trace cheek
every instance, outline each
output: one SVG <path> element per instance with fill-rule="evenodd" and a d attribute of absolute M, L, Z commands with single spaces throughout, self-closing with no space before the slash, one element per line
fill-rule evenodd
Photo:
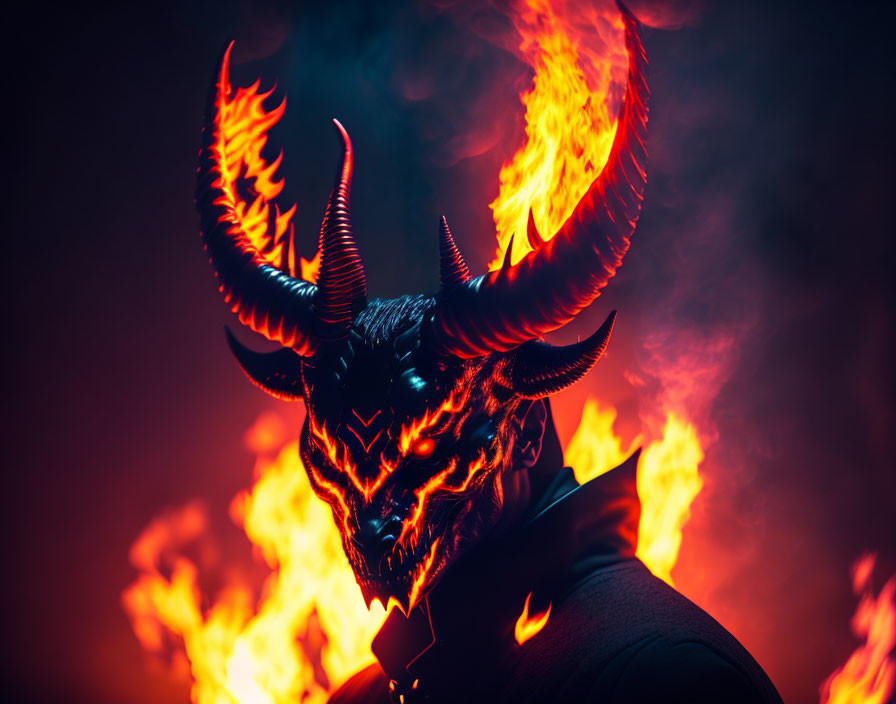
<path fill-rule="evenodd" d="M 499 472 L 493 472 L 477 494 L 469 499 L 469 505 L 455 523 L 454 528 L 458 533 L 459 543 L 473 543 L 491 530 L 498 522 L 501 516 L 504 503 L 504 489 Z"/>

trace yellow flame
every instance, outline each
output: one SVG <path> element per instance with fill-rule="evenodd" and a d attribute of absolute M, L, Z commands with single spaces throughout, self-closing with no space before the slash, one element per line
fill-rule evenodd
<path fill-rule="evenodd" d="M 655 575 L 672 585 L 671 571 L 676 562 L 682 537 L 682 529 L 688 518 L 691 503 L 703 486 L 698 470 L 703 458 L 703 453 L 694 425 L 671 412 L 667 417 L 662 437 L 648 445 L 640 456 L 637 471 L 637 486 L 641 507 L 637 555 Z M 564 452 L 566 463 L 573 468 L 578 482 L 584 483 L 623 463 L 638 442 L 637 438 L 626 451 L 612 427 L 617 415 L 616 409 L 590 397 L 586 402 L 579 426 Z"/>
<path fill-rule="evenodd" d="M 498 247 L 489 269 L 500 268 L 507 247 L 513 235 L 512 263 L 516 263 L 532 249 L 526 234 L 530 207 L 542 240 L 551 239 L 587 191 L 607 162 L 617 128 L 618 99 L 624 89 L 627 60 L 621 16 L 611 2 L 598 7 L 591 3 L 556 5 L 546 0 L 528 0 L 513 19 L 521 38 L 520 52 L 535 70 L 532 86 L 521 98 L 526 110 L 526 141 L 501 169 L 499 195 L 490 205 L 497 228 Z"/>
<path fill-rule="evenodd" d="M 614 433 L 613 426 L 617 417 L 617 411 L 613 406 L 604 404 L 590 396 L 585 402 L 579 426 L 571 438 L 564 451 L 564 460 L 567 465 L 573 468 L 577 481 L 583 484 L 619 465 L 630 455 L 639 442 L 637 437 L 624 451 L 621 439 Z"/>
<path fill-rule="evenodd" d="M 704 457 L 695 427 L 686 420 L 674 414 L 668 414 L 662 438 L 646 447 L 638 461 L 637 486 L 641 507 L 637 555 L 653 573 L 671 585 L 671 571 L 676 562 L 682 538 L 682 529 L 690 514 L 690 505 L 703 486 L 698 469 Z"/>
<path fill-rule="evenodd" d="M 260 458 L 255 468 L 259 478 L 251 490 L 237 495 L 231 509 L 272 570 L 257 601 L 252 590 L 238 583 L 229 584 L 212 600 L 199 591 L 197 566 L 179 553 L 190 538 L 195 538 L 205 527 L 195 505 L 153 522 L 135 544 L 142 548 L 134 562 L 142 573 L 123 595 L 123 602 L 142 645 L 152 652 L 162 652 L 164 630 L 180 638 L 190 664 L 193 683 L 191 698 L 195 704 L 284 704 L 288 702 L 326 702 L 329 692 L 361 667 L 373 661 L 369 643 L 386 616 L 381 606 L 367 612 L 344 553 L 329 507 L 314 496 L 298 458 L 297 442 L 288 444 L 275 459 Z M 174 569 L 168 578 L 158 566 L 164 550 L 174 550 Z M 212 606 L 206 610 L 201 605 L 211 601 Z M 186 524 L 191 530 L 176 530 Z M 183 539 L 172 542 L 175 533 Z"/>
<path fill-rule="evenodd" d="M 852 628 L 855 635 L 865 641 L 851 655 L 845 664 L 839 668 L 821 685 L 821 704 L 885 704 L 892 701 L 891 697 L 896 689 L 896 659 L 893 654 L 896 643 L 896 575 L 892 576 L 875 598 L 870 588 L 870 579 L 875 560 L 875 555 L 865 554 L 853 567 L 854 590 L 860 597 L 860 602 L 852 622 Z"/>

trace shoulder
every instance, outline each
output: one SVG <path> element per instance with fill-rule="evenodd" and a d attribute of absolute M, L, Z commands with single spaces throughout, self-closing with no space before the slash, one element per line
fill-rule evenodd
<path fill-rule="evenodd" d="M 669 701 L 673 694 L 683 701 L 781 702 L 772 684 L 746 649 L 711 616 L 649 572 L 640 561 L 631 560 L 591 572 L 554 609 L 544 631 L 527 643 L 516 671 L 524 687 L 538 686 L 535 676 L 552 683 L 560 701 Z"/>
<path fill-rule="evenodd" d="M 328 701 L 329 704 L 389 704 L 386 678 L 378 664 L 373 664 L 368 667 L 356 673 L 335 692 L 331 696 Z"/>
<path fill-rule="evenodd" d="M 662 701 L 666 704 L 697 704 L 723 701 L 732 704 L 759 704 L 773 701 L 741 666 L 733 662 L 710 646 L 701 642 L 675 641 L 657 639 L 639 649 L 628 661 L 624 670 L 615 683 L 614 702 L 641 702 Z M 595 691 L 593 701 L 605 701 L 603 694 Z"/>

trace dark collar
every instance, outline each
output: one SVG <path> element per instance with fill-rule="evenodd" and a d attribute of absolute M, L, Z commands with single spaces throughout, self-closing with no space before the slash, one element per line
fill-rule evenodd
<path fill-rule="evenodd" d="M 514 639 L 514 628 L 530 591 L 530 614 L 543 612 L 551 604 L 557 605 L 576 584 L 595 570 L 634 557 L 640 508 L 636 490 L 637 451 L 622 465 L 580 486 L 569 468 L 559 470 L 516 527 L 501 537 L 483 541 L 448 571 L 429 596 L 406 617 L 394 609 L 373 641 L 374 653 L 387 677 L 406 687 L 416 680 L 444 692 L 455 685 L 487 692 L 488 683 L 481 679 L 498 675 L 514 663 L 520 650 Z"/>

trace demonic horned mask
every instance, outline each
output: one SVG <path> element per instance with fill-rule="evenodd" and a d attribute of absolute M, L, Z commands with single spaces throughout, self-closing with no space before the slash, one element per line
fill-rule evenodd
<path fill-rule="evenodd" d="M 508 253 L 501 268 L 473 279 L 443 217 L 439 234 L 441 288 L 436 294 L 368 301 L 364 270 L 354 237 L 349 201 L 354 153 L 347 132 L 336 122 L 344 144 L 342 166 L 325 211 L 319 239 L 320 267 L 317 283 L 299 278 L 286 263 L 278 267 L 260 252 L 256 228 L 284 230 L 282 215 L 260 222 L 240 198 L 248 176 L 276 195 L 270 171 L 256 172 L 231 158 L 240 140 L 259 139 L 222 120 L 232 93 L 228 79 L 229 48 L 223 57 L 204 126 L 197 191 L 203 241 L 227 302 L 243 324 L 285 348 L 267 355 L 248 350 L 228 332 L 231 347 L 243 370 L 254 383 L 280 399 L 306 401 L 307 415 L 301 433 L 301 457 L 315 492 L 331 506 L 346 552 L 366 601 L 394 599 L 407 614 L 453 561 L 496 524 L 503 506 L 502 480 L 507 473 L 530 467 L 539 454 L 545 414 L 541 400 L 575 382 L 591 369 L 606 349 L 615 318 L 615 311 L 594 335 L 575 344 L 555 348 L 538 338 L 564 325 L 595 299 L 623 261 L 639 212 L 645 183 L 647 98 L 643 69 L 646 62 L 634 19 L 623 11 L 629 60 L 628 85 L 620 121 L 607 165 L 555 236 L 544 242 L 530 214 L 528 235 L 534 251 L 514 265 Z"/>

